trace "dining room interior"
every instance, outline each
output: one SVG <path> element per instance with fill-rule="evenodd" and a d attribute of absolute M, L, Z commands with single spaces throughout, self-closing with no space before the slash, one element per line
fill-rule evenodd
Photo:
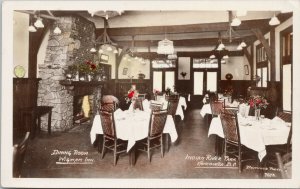
<path fill-rule="evenodd" d="M 250 179 L 281 179 L 292 178 L 291 170 L 292 165 L 293 95 L 293 10 L 193 10 L 127 10 L 103 9 L 95 7 L 95 10 L 13 10 L 13 119 L 12 123 L 13 137 L 13 177 L 30 178 L 165 178 Z"/>

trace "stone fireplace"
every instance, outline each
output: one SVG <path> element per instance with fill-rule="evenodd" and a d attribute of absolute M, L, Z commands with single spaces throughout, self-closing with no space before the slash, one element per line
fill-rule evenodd
<path fill-rule="evenodd" d="M 41 80 L 39 83 L 38 94 L 38 105 L 53 106 L 51 125 L 53 131 L 65 131 L 73 127 L 73 118 L 74 108 L 73 110 L 74 97 L 72 92 L 68 91 L 66 87 L 60 84 L 60 81 L 65 79 L 64 71 L 69 65 L 82 63 L 88 60 L 93 61 L 94 57 L 95 56 L 88 51 L 94 46 L 92 42 L 95 38 L 95 27 L 93 23 L 79 16 L 65 16 L 56 21 L 62 32 L 61 34 L 54 34 L 53 31 L 56 25 L 54 23 L 50 30 L 50 34 L 48 42 L 44 64 L 39 65 L 39 73 Z M 41 121 L 42 130 L 46 130 L 47 126 L 47 119 L 45 116 Z"/>

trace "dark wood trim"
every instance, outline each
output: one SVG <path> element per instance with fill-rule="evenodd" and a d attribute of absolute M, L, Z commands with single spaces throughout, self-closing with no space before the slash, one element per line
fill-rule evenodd
<path fill-rule="evenodd" d="M 228 30 L 228 22 L 220 22 L 216 23 L 211 23 L 193 24 L 181 25 L 159 26 L 139 27 L 117 28 L 108 28 L 108 32 L 110 36 L 127 36 L 146 35 L 165 34 L 166 31 L 173 34 L 178 33 L 188 33 L 209 32 L 213 32 L 224 31 Z M 246 20 L 242 22 L 242 24 L 237 28 L 240 30 L 248 30 L 252 28 L 268 28 L 269 26 L 268 21 L 269 23 L 269 19 L 258 19 L 256 20 Z M 96 36 L 101 35 L 103 32 L 103 28 L 100 28 L 96 29 Z"/>
<path fill-rule="evenodd" d="M 276 72 L 275 57 L 275 28 L 272 28 L 270 32 L 270 47 L 272 56 L 271 57 L 272 60 L 270 62 L 270 75 L 271 73 L 270 77 L 270 81 L 276 81 Z"/>
<path fill-rule="evenodd" d="M 248 48 L 244 48 L 243 50 L 244 54 L 248 61 L 250 66 L 250 77 L 252 80 L 253 65 L 253 61 L 254 63 L 253 58 L 253 54 L 252 50 L 253 46 L 251 44 L 250 48 L 251 54 L 249 52 L 247 49 Z"/>
<path fill-rule="evenodd" d="M 215 46 L 218 40 L 218 38 L 216 37 L 214 38 L 205 38 L 191 39 L 175 40 L 171 40 L 174 42 L 174 46 L 179 47 L 185 46 L 189 47 L 194 46 Z M 157 46 L 157 45 L 160 40 L 154 40 L 148 39 L 150 40 L 136 40 L 135 43 L 135 47 L 146 47 L 150 45 L 151 46 Z M 256 37 L 254 36 L 247 36 L 242 38 L 246 44 L 251 44 L 252 41 L 256 40 Z M 129 40 L 119 41 L 115 40 L 113 40 L 117 42 L 119 46 L 130 46 L 132 42 Z M 237 45 L 240 43 L 241 39 L 232 39 L 231 45 Z M 223 39 L 224 44 L 228 43 L 227 39 Z"/>
<path fill-rule="evenodd" d="M 44 23 L 44 28 L 40 28 L 35 32 L 29 32 L 29 43 L 28 69 L 28 77 L 31 78 L 36 78 L 37 66 L 37 55 L 41 44 L 47 32 L 50 28 L 50 26 L 53 21 L 50 21 L 46 19 L 42 22 Z M 33 18 L 33 15 L 30 15 L 30 20 L 34 19 Z"/>
<path fill-rule="evenodd" d="M 282 92 L 281 93 L 280 95 L 281 99 L 280 97 L 281 104 L 280 102 L 281 108 L 282 110 L 283 108 L 283 66 L 285 63 L 285 61 L 283 55 L 283 51 L 285 51 L 285 49 L 283 49 L 283 36 L 293 31 L 293 25 L 290 26 L 280 32 L 280 88 Z M 293 110 L 293 60 L 291 57 L 291 70 L 292 68 L 291 77 L 291 89 L 292 93 L 291 94 L 291 110 Z M 293 54 L 292 52 L 291 54 Z"/>
<path fill-rule="evenodd" d="M 118 80 L 119 76 L 118 78 L 119 74 L 119 67 L 121 63 L 123 56 L 125 55 L 129 48 L 128 47 L 124 47 L 123 49 L 122 47 L 121 53 L 118 55 L 116 55 L 116 62 L 115 79 Z"/>

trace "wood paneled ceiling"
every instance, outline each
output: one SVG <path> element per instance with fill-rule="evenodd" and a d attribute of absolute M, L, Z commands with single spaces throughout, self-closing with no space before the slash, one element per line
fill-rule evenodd
<path fill-rule="evenodd" d="M 214 47 L 218 41 L 218 33 L 221 32 L 222 42 L 226 45 L 237 45 L 244 40 L 248 45 L 253 43 L 257 39 L 252 29 L 259 29 L 264 34 L 271 30 L 272 26 L 269 25 L 269 21 L 275 12 L 262 11 L 253 13 L 250 12 L 248 16 L 240 17 L 242 22 L 240 26 L 232 27 L 234 31 L 232 35 L 232 42 L 229 41 L 229 22 L 228 11 L 218 11 L 222 13 L 213 10 L 211 14 L 206 11 L 202 11 L 207 18 L 206 20 L 199 18 L 199 23 L 194 23 L 198 20 L 193 16 L 197 15 L 201 18 L 201 11 L 183 11 L 177 11 L 177 18 L 176 15 L 176 10 L 169 14 L 173 16 L 167 16 L 164 21 L 159 20 L 159 16 L 160 12 L 153 12 L 153 19 L 151 19 L 151 11 L 125 11 L 122 15 L 107 19 L 110 26 L 107 31 L 112 40 L 122 47 L 132 47 L 132 39 L 134 36 L 134 45 L 137 49 L 143 47 L 144 49 L 156 47 L 158 42 L 166 37 L 174 42 L 174 47 Z M 96 37 L 103 33 L 103 25 L 101 28 L 101 23 L 103 23 L 103 18 L 98 16 L 93 17 L 86 11 L 73 11 L 68 13 L 70 13 L 79 15 L 95 23 L 96 28 Z M 286 13 L 277 12 L 277 16 L 281 22 L 283 22 L 292 16 L 292 12 Z M 124 27 L 124 22 L 128 22 L 128 27 Z M 158 21 L 156 26 L 154 22 L 155 18 Z M 189 24 L 188 19 L 190 15 L 191 22 Z M 181 17 L 185 18 L 185 20 L 179 19 Z M 173 20 L 175 19 L 179 18 L 177 22 Z M 56 14 L 60 14 L 62 13 L 57 11 Z M 132 23 L 136 19 L 136 23 Z M 166 20 L 170 18 L 170 22 Z M 163 20 L 165 17 L 161 17 Z M 211 20 L 211 23 L 207 23 Z"/>

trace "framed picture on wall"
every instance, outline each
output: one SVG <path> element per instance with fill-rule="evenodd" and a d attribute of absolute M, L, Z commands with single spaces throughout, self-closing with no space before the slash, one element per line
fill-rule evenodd
<path fill-rule="evenodd" d="M 101 54 L 100 58 L 100 62 L 103 63 L 108 63 L 109 57 L 109 56 L 105 54 Z"/>
<path fill-rule="evenodd" d="M 127 75 L 128 68 L 123 68 L 123 75 Z"/>
<path fill-rule="evenodd" d="M 249 69 L 248 65 L 245 65 L 244 67 L 245 75 L 249 75 Z"/>

